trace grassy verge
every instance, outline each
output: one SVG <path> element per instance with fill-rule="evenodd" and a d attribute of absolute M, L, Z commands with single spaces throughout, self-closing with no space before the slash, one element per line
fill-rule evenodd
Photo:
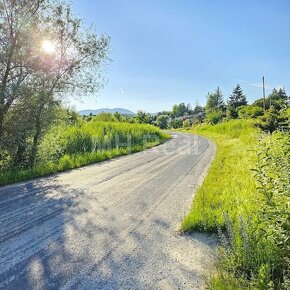
<path fill-rule="evenodd" d="M 212 126 L 208 125 L 202 125 L 194 128 L 192 132 L 200 134 L 214 140 L 217 145 L 217 153 L 208 175 L 197 193 L 190 212 L 182 222 L 182 230 L 187 231 L 197 230 L 204 231 L 214 231 L 219 233 L 220 241 L 220 256 L 216 274 L 209 282 L 208 289 L 266 289 L 290 289 L 290 235 L 290 136 L 279 132 L 269 135 L 264 135 L 255 128 L 251 120 L 236 120 Z"/>
<path fill-rule="evenodd" d="M 138 152 L 158 145 L 170 138 L 170 135 L 161 131 L 156 127 L 148 125 L 130 124 L 103 122 L 92 122 L 75 126 L 59 127 L 55 127 L 49 132 L 44 137 L 39 147 L 37 164 L 32 168 L 0 171 L 0 185 L 8 184 L 22 181 L 72 169 L 114 158 L 120 156 Z"/>
<path fill-rule="evenodd" d="M 255 181 L 251 169 L 254 168 L 256 161 L 256 154 L 254 149 L 258 141 L 258 131 L 252 128 L 252 122 L 248 121 L 240 122 L 239 120 L 213 126 L 209 125 L 202 125 L 194 128 L 191 132 L 199 134 L 214 140 L 217 146 L 217 153 L 206 178 L 196 194 L 190 213 L 186 216 L 182 223 L 182 229 L 185 231 L 195 230 L 212 231 L 217 231 L 218 227 L 225 228 L 225 216 L 228 215 L 232 220 L 237 219 L 239 214 L 245 214 L 249 215 L 255 209 L 256 195 Z"/>

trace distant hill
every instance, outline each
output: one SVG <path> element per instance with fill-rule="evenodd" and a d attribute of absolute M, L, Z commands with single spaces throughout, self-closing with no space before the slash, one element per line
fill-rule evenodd
<path fill-rule="evenodd" d="M 90 110 L 83 110 L 79 111 L 79 114 L 82 115 L 87 116 L 91 114 L 96 115 L 97 115 L 104 112 L 107 113 L 112 113 L 118 112 L 123 115 L 135 115 L 135 113 L 129 110 L 121 108 L 116 108 L 112 109 L 106 108 L 100 108 L 102 109 Z"/>

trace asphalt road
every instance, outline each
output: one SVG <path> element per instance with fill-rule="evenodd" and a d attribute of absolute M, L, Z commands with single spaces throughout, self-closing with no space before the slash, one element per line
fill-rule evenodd
<path fill-rule="evenodd" d="M 192 135 L 174 133 L 172 139 L 164 144 L 146 151 L 44 178 L 4 187 L 0 187 L 0 289 L 203 289 L 204 285 L 203 273 L 210 267 L 214 256 L 215 240 L 211 237 L 200 234 L 188 235 L 180 235 L 177 231 L 182 219 L 190 207 L 195 189 L 201 183 L 215 151 L 214 145 L 206 139 Z"/>

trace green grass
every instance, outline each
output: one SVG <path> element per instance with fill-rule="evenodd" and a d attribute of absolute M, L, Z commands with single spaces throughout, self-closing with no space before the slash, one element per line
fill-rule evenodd
<path fill-rule="evenodd" d="M 170 135 L 161 131 L 158 127 L 147 125 L 134 124 L 111 122 L 90 121 L 72 126 L 54 126 L 44 137 L 39 146 L 37 165 L 32 168 L 26 169 L 8 170 L 0 172 L 0 185 L 3 185 L 26 180 L 72 169 L 99 162 L 120 156 L 142 151 L 162 143 L 168 139 Z M 130 139 L 128 147 L 128 135 Z"/>
<path fill-rule="evenodd" d="M 290 222 L 290 174 L 290 136 L 277 131 L 271 135 L 263 134 L 257 129 L 252 120 L 235 120 L 215 125 L 202 125 L 194 127 L 191 131 L 212 139 L 217 145 L 217 153 L 207 176 L 196 194 L 191 210 L 182 223 L 182 230 L 187 231 L 211 231 L 218 232 L 220 239 L 219 251 L 220 255 L 216 275 L 209 280 L 208 289 L 262 289 L 285 290 L 290 288 L 290 271 L 289 267 L 290 255 L 290 242 L 289 238 Z"/>
<path fill-rule="evenodd" d="M 201 125 L 194 128 L 191 133 L 196 133 L 212 139 L 217 144 L 217 151 L 208 174 L 195 196 L 193 204 L 189 214 L 185 218 L 182 223 L 182 229 L 185 231 L 197 230 L 204 231 L 217 231 L 218 227 L 225 228 L 224 218 L 226 213 L 232 220 L 236 220 L 239 214 L 248 215 L 255 209 L 256 199 L 257 198 L 254 177 L 251 169 L 255 167 L 256 161 L 256 154 L 254 149 L 258 141 L 259 131 L 253 127 L 253 122 L 248 120 L 241 121 L 239 120 L 220 124 L 214 126 L 208 125 Z"/>

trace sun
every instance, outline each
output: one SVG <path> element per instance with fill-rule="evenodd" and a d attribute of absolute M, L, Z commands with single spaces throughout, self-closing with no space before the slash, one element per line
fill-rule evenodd
<path fill-rule="evenodd" d="M 42 43 L 42 49 L 45 53 L 50 54 L 54 53 L 56 49 L 55 45 L 52 41 L 48 40 L 44 40 Z"/>

